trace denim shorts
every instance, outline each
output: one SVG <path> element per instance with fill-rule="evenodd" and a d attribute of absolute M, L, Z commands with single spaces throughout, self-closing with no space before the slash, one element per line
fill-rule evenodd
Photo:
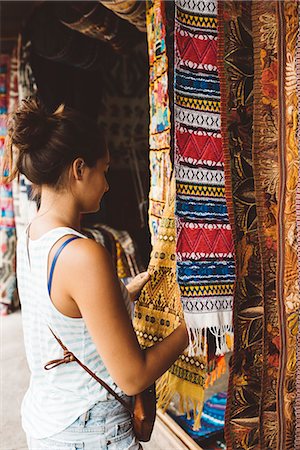
<path fill-rule="evenodd" d="M 40 439 L 35 439 L 27 435 L 27 441 L 29 450 L 142 450 L 142 446 L 137 439 L 134 433 L 132 425 L 132 421 L 129 413 L 116 399 L 99 402 L 88 411 L 82 415 L 63 431 L 48 438 Z"/>

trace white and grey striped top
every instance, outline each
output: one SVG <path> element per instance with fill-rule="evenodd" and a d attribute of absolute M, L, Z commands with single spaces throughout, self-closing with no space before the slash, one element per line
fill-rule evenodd
<path fill-rule="evenodd" d="M 108 384 L 119 394 L 123 393 L 113 381 L 97 351 L 85 324 L 83 318 L 69 318 L 58 311 L 52 302 L 48 293 L 47 280 L 47 264 L 49 251 L 58 240 L 66 235 L 77 235 L 83 238 L 87 238 L 72 228 L 60 227 L 51 230 L 36 240 L 28 240 L 30 265 L 27 252 L 27 236 L 25 231 L 18 240 L 17 249 L 17 276 L 18 288 L 21 304 L 25 346 L 28 363 L 31 374 L 30 385 L 23 400 L 21 409 L 23 430 L 35 439 L 48 437 L 63 430 L 97 402 L 112 398 L 109 393 L 76 363 L 63 364 L 48 371 L 43 368 L 49 360 L 63 358 L 63 351 L 49 330 L 48 325 L 62 341 L 68 349 L 74 353 L 79 359 Z M 122 289 L 129 310 L 128 292 L 124 285 Z"/>

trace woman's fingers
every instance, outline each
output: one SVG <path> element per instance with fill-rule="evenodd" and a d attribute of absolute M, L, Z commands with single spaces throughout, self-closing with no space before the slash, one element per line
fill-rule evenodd
<path fill-rule="evenodd" d="M 146 271 L 139 274 L 129 283 L 128 282 L 127 288 L 131 296 L 132 300 L 135 300 L 141 290 L 148 281 L 150 278 L 150 274 Z"/>

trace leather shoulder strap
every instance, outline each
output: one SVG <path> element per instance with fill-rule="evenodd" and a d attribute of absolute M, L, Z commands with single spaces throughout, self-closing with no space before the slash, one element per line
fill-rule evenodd
<path fill-rule="evenodd" d="M 64 351 L 64 358 L 60 359 L 52 360 L 50 361 L 44 366 L 45 370 L 49 370 L 61 364 L 68 363 L 75 361 L 91 376 L 100 384 L 117 400 L 129 411 L 133 418 L 133 408 L 128 405 L 117 393 L 113 391 L 113 389 L 86 366 L 71 352 L 67 348 L 59 338 L 55 334 L 51 328 L 49 327 L 52 334 Z"/>

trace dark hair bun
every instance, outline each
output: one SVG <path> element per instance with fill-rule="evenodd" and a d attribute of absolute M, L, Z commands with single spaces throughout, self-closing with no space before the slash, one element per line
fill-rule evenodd
<path fill-rule="evenodd" d="M 21 154 L 31 154 L 40 150 L 46 142 L 50 135 L 55 125 L 55 122 L 47 112 L 45 108 L 39 103 L 37 99 L 31 98 L 22 101 L 20 108 L 8 119 L 8 131 L 13 137 L 13 143 L 18 149 Z"/>
<path fill-rule="evenodd" d="M 18 172 L 22 173 L 33 183 L 39 185 L 46 184 L 57 188 L 62 182 L 65 171 L 76 158 L 82 158 L 89 167 L 93 167 L 96 163 L 106 153 L 106 145 L 104 137 L 96 122 L 76 111 L 61 105 L 54 113 L 49 113 L 36 97 L 24 100 L 16 111 L 8 118 L 8 133 L 9 146 L 7 159 L 11 161 L 13 154 L 17 155 L 15 168 L 11 170 L 11 174 L 7 179 L 12 180 Z"/>

